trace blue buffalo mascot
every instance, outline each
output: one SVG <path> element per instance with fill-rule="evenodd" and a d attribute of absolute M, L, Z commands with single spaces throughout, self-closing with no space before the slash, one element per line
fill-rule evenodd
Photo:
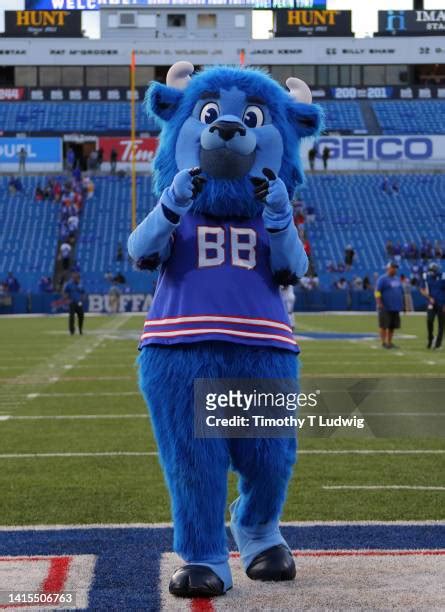
<path fill-rule="evenodd" d="M 279 291 L 280 285 L 294 284 L 307 270 L 308 260 L 295 227 L 290 200 L 303 175 L 299 153 L 300 139 L 318 133 L 321 121 L 320 108 L 312 105 L 309 87 L 298 78 L 288 78 L 286 90 L 260 70 L 219 66 L 195 74 L 190 62 L 177 62 L 169 69 L 166 84 L 152 83 L 146 97 L 147 112 L 158 120 L 162 132 L 154 164 L 154 183 L 157 205 L 129 236 L 128 252 L 140 269 L 161 269 L 156 290 L 140 341 L 139 372 L 141 390 L 148 406 L 171 499 L 174 526 L 174 549 L 185 562 L 171 577 L 169 592 L 181 597 L 212 597 L 224 594 L 232 585 L 225 525 L 228 469 L 239 475 L 239 497 L 230 505 L 231 529 L 247 576 L 252 580 L 281 581 L 294 579 L 296 571 L 293 557 L 278 527 L 296 455 L 296 437 L 266 438 L 199 438 L 194 435 L 194 379 L 298 378 L 298 348 Z"/>

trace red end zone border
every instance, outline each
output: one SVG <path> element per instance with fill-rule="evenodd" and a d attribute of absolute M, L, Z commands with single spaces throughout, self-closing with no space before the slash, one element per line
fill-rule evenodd
<path fill-rule="evenodd" d="M 62 556 L 0 556 L 0 591 L 3 597 L 0 606 L 2 610 L 20 610 L 29 608 L 50 610 L 55 609 L 85 609 L 88 604 L 88 595 L 94 574 L 95 560 L 95 555 L 66 555 Z M 65 602 L 57 604 L 46 603 L 42 605 L 38 603 L 4 603 L 3 598 L 7 596 L 8 592 L 18 595 L 35 593 L 44 596 L 65 593 L 74 593 L 74 600 L 72 605 Z"/>
<path fill-rule="evenodd" d="M 174 570 L 183 563 L 172 551 L 173 535 L 171 525 L 136 524 L 0 527 L 0 589 L 2 598 L 5 592 L 50 593 L 75 592 L 75 605 L 7 605 L 7 601 L 1 600 L 0 610 L 77 609 L 109 612 L 113 610 L 154 612 L 187 610 L 191 612 L 283 612 L 299 610 L 413 610 L 444 611 L 445 604 L 445 521 L 346 522 L 319 522 L 282 523 L 282 533 L 295 553 L 297 568 L 297 580 L 280 583 L 263 583 L 249 580 L 242 569 L 238 552 L 232 552 L 230 560 L 235 586 L 225 596 L 211 600 L 185 600 L 173 597 L 168 592 L 169 579 Z"/>

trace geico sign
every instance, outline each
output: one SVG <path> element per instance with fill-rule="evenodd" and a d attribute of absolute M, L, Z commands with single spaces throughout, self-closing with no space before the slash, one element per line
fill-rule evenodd
<path fill-rule="evenodd" d="M 433 155 L 433 142 L 431 138 L 427 137 L 388 137 L 329 137 L 319 139 L 316 146 L 318 155 L 320 158 L 323 150 L 326 145 L 330 150 L 330 159 L 367 160 L 377 160 L 388 161 L 401 159 L 418 160 L 423 160 L 430 159 Z"/>

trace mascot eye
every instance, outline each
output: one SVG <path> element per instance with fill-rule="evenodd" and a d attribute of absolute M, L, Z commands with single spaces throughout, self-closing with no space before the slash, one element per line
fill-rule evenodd
<path fill-rule="evenodd" d="M 247 107 L 244 113 L 243 120 L 244 124 L 249 128 L 253 128 L 262 126 L 264 122 L 264 114 L 261 108 L 252 105 Z"/>
<path fill-rule="evenodd" d="M 219 109 L 218 105 L 214 102 L 209 102 L 204 105 L 201 111 L 200 116 L 200 120 L 202 123 L 209 124 L 213 123 L 219 116 Z"/>

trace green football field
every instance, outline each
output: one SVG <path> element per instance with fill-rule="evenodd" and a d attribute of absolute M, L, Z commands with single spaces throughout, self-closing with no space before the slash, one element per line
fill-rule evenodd
<path fill-rule="evenodd" d="M 69 337 L 66 317 L 0 318 L 0 523 L 6 525 L 120 523 L 150 523 L 171 521 L 169 504 L 144 403 L 137 389 L 137 339 L 144 316 L 131 314 L 105 317 L 87 316 L 85 336 Z M 445 519 L 445 353 L 426 351 L 424 316 L 405 316 L 397 350 L 382 350 L 376 338 L 361 339 L 360 334 L 375 333 L 375 315 L 296 315 L 296 327 L 302 350 L 301 361 L 302 385 L 306 388 L 342 385 L 342 379 L 355 389 L 353 413 L 367 415 L 367 427 L 360 432 L 335 429 L 327 433 L 301 436 L 299 462 L 291 485 L 283 520 L 416 520 Z M 229 500 L 236 496 L 234 475 L 229 476 Z M 372 381 L 372 399 L 362 393 L 367 381 Z M 353 411 L 345 405 L 345 414 Z"/>

